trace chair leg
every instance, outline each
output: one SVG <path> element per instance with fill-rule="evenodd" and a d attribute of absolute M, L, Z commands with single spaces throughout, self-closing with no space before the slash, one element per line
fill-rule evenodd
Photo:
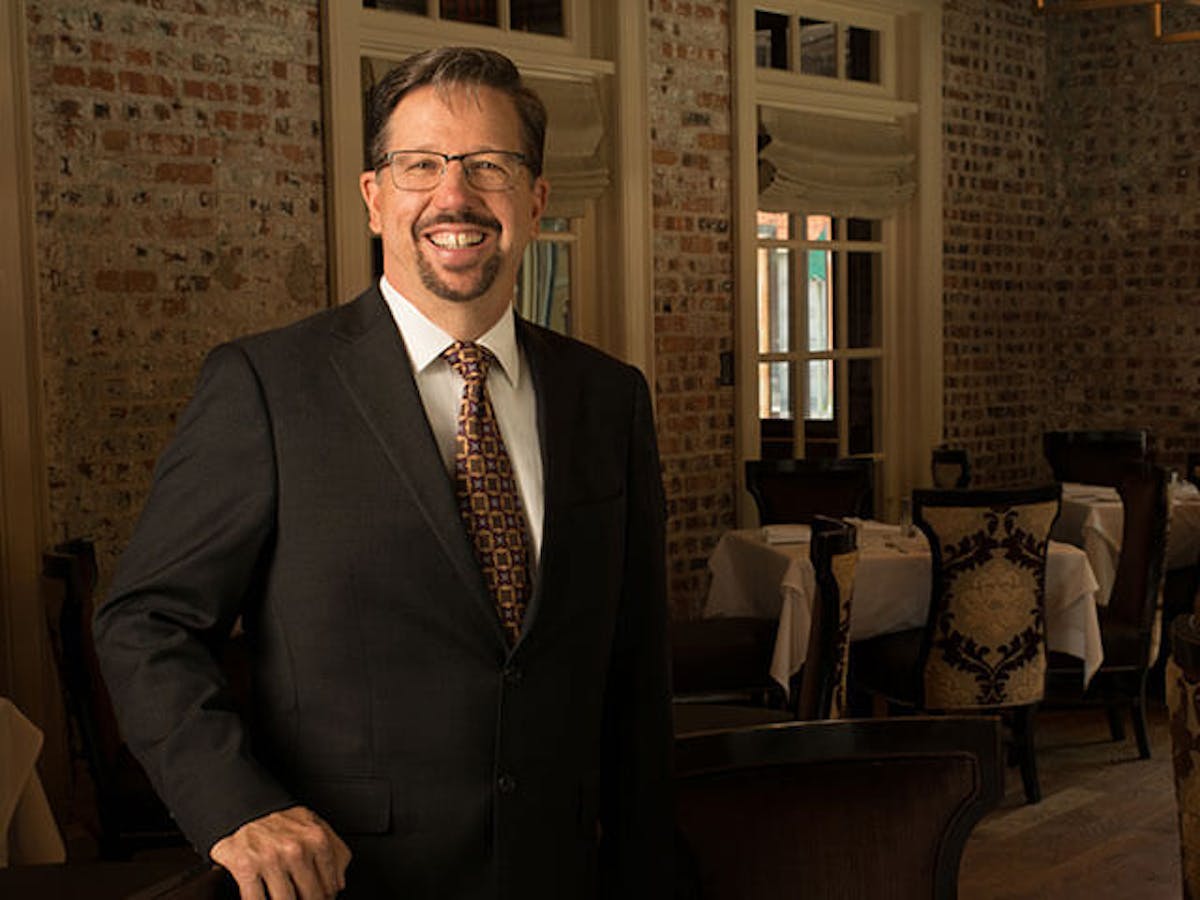
<path fill-rule="evenodd" d="M 1148 671 L 1142 671 L 1139 680 L 1138 689 L 1133 695 L 1131 702 L 1131 712 L 1136 741 L 1140 759 L 1147 759 L 1151 758 L 1151 753 L 1147 730 L 1146 709 L 1146 692 Z"/>
<path fill-rule="evenodd" d="M 1027 706 L 1015 709 L 1013 719 L 1013 735 L 1018 757 L 1026 799 L 1030 805 L 1040 802 L 1041 793 L 1037 770 L 1034 740 L 1034 730 L 1035 706 Z"/>
<path fill-rule="evenodd" d="M 1118 701 L 1111 697 L 1106 700 L 1106 712 L 1112 741 L 1123 741 L 1126 735 L 1124 725 L 1122 704 Z"/>

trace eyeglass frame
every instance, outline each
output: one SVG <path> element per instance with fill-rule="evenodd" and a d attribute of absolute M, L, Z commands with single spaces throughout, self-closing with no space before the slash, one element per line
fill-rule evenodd
<path fill-rule="evenodd" d="M 448 154 L 433 150 L 399 149 L 386 152 L 374 169 L 377 176 L 383 168 L 391 167 L 395 157 L 404 154 L 419 154 L 440 157 L 443 163 L 436 182 L 425 188 L 402 187 L 397 181 L 393 172 L 392 183 L 397 190 L 414 191 L 431 190 L 441 184 L 451 162 L 458 161 L 462 165 L 465 179 L 473 189 L 485 192 L 497 192 L 510 189 L 515 180 L 501 187 L 491 188 L 477 186 L 471 180 L 470 169 L 465 165 L 465 161 L 472 157 L 488 154 L 497 154 L 515 159 L 518 164 L 525 167 L 532 173 L 528 155 L 523 152 L 497 149 L 487 149 L 457 154 Z"/>

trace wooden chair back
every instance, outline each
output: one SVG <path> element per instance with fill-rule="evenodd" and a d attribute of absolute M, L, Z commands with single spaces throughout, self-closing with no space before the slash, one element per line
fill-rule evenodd
<path fill-rule="evenodd" d="M 905 717 L 887 719 L 804 722 L 760 726 L 682 736 L 676 740 L 676 800 L 681 849 L 678 898 L 714 900 L 778 900 L 783 897 L 855 897 L 954 898 L 963 846 L 974 825 L 1003 798 L 1000 722 L 993 717 Z"/>
<path fill-rule="evenodd" d="M 872 508 L 874 462 L 864 458 L 839 459 L 771 459 L 747 460 L 745 466 L 746 485 L 757 506 L 760 524 L 810 523 L 814 515 L 870 517 Z"/>
<path fill-rule="evenodd" d="M 965 489 L 969 487 L 971 478 L 969 455 L 966 449 L 940 446 L 931 450 L 931 473 L 933 487 L 937 489 Z"/>
<path fill-rule="evenodd" d="M 1147 429 L 1127 429 L 1123 430 L 1072 430 L 1046 431 L 1043 435 L 1043 452 L 1056 480 L 1092 484 L 1113 485 L 1123 464 L 1132 461 L 1153 461 L 1152 437 Z"/>
<path fill-rule="evenodd" d="M 858 559 L 856 532 L 852 525 L 833 518 L 818 516 L 813 518 L 810 551 L 817 591 L 812 604 L 812 614 L 807 652 L 795 705 L 797 718 L 807 720 L 842 718 L 847 714 L 847 682 L 850 620 L 854 577 Z"/>

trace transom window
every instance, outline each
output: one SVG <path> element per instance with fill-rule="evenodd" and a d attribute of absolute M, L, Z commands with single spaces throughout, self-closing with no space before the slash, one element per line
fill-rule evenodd
<path fill-rule="evenodd" d="M 850 21 L 790 14 L 759 9 L 755 11 L 755 61 L 758 68 L 783 70 L 820 77 L 877 84 L 881 83 L 881 35 L 879 30 L 854 24 Z"/>
<path fill-rule="evenodd" d="M 563 0 L 363 0 L 363 7 L 401 12 L 422 16 L 436 21 L 465 23 L 496 27 L 505 30 L 559 36 L 565 36 Z"/>

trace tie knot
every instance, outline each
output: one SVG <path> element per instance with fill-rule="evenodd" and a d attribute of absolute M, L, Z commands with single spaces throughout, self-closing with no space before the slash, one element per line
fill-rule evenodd
<path fill-rule="evenodd" d="M 481 381 L 485 379 L 493 356 L 491 352 L 486 348 L 473 342 L 456 341 L 441 353 L 456 373 L 466 381 Z"/>

